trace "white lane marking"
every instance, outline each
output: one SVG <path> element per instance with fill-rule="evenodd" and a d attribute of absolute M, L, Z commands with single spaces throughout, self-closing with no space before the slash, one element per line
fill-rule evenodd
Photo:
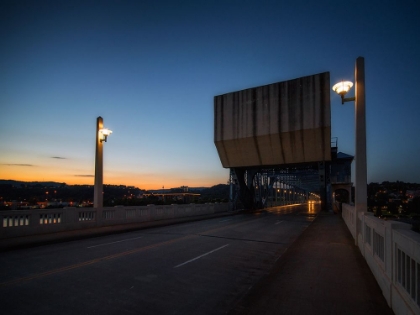
<path fill-rule="evenodd" d="M 194 258 L 178 265 L 173 268 L 177 268 L 194 261 L 210 254 L 224 248 L 225 247 L 229 245 L 230 244 L 225 244 L 227 245 L 222 246 L 211 251 Z"/>
<path fill-rule="evenodd" d="M 141 237 L 137 237 L 135 238 L 125 239 L 123 240 L 107 243 L 100 244 L 88 247 L 86 248 L 92 248 L 100 246 L 108 245 L 117 243 L 126 241 L 138 239 L 143 238 Z"/>
<path fill-rule="evenodd" d="M 220 222 L 224 222 L 232 220 L 233 219 L 227 219 L 219 221 Z"/>
<path fill-rule="evenodd" d="M 284 221 L 279 221 L 274 224 L 276 225 L 283 222 Z"/>

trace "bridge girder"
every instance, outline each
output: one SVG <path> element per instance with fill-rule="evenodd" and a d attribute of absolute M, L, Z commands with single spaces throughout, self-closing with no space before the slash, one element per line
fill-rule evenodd
<path fill-rule="evenodd" d="M 293 191 L 293 194 L 298 194 L 305 197 L 299 200 L 307 200 L 309 193 L 314 193 L 325 199 L 325 184 L 328 180 L 325 163 L 313 163 L 311 164 L 288 166 L 278 166 L 259 168 L 231 168 L 230 182 L 231 186 L 231 201 L 236 209 L 238 201 L 243 209 L 252 210 L 264 208 L 267 204 L 268 199 L 273 196 L 274 189 L 289 189 L 289 193 Z"/>

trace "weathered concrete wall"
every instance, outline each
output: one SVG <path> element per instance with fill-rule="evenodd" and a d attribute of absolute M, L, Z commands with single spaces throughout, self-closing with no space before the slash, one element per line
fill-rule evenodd
<path fill-rule="evenodd" d="M 396 315 L 409 315 L 420 314 L 420 295 L 418 289 L 420 286 L 420 254 L 420 234 L 410 230 L 409 224 L 392 221 L 387 221 L 374 217 L 372 213 L 360 213 L 357 216 L 356 208 L 348 204 L 343 204 L 343 211 L 342 216 L 353 237 L 358 239 L 358 246 L 377 281 L 388 304 L 392 309 Z M 356 220 L 361 221 L 361 229 L 356 231 Z"/>
<path fill-rule="evenodd" d="M 214 139 L 223 167 L 246 167 L 314 162 L 331 160 L 330 146 L 331 134 L 330 99 L 330 85 L 329 72 L 300 78 L 216 96 L 214 100 L 215 129 Z"/>

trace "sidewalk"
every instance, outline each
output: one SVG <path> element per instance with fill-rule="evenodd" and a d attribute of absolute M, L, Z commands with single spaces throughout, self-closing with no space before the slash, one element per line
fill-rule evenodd
<path fill-rule="evenodd" d="M 358 248 L 354 245 L 354 241 L 343 220 L 339 215 L 321 213 L 279 260 L 270 274 L 257 283 L 229 314 L 257 314 L 261 315 L 276 314 L 347 314 L 351 315 L 360 314 L 393 314 L 393 311 L 389 308 L 375 279 Z"/>

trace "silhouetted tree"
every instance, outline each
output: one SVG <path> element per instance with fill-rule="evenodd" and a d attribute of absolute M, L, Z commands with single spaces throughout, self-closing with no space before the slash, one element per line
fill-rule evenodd
<path fill-rule="evenodd" d="M 412 201 L 409 204 L 409 212 L 412 214 L 416 214 L 420 215 L 420 197 L 414 197 Z"/>
<path fill-rule="evenodd" d="M 389 202 L 388 205 L 388 211 L 392 214 L 398 214 L 398 208 L 396 203 L 394 202 Z"/>

